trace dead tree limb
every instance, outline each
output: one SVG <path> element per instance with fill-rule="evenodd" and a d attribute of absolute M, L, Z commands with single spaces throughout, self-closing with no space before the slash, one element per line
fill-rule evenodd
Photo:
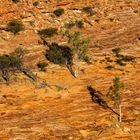
<path fill-rule="evenodd" d="M 25 73 L 24 74 L 35 82 L 37 80 L 37 76 L 32 73 L 32 72 L 27 69 L 21 69 L 21 72 Z"/>

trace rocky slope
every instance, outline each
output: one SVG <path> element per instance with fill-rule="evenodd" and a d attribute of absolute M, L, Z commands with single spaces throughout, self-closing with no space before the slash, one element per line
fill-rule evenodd
<path fill-rule="evenodd" d="M 63 0 L 59 1 L 55 0 L 40 0 L 37 6 L 32 5 L 36 1 L 30 0 L 23 0 L 20 2 L 15 4 L 8 0 L 0 0 L 0 25 L 6 25 L 11 19 L 21 19 L 25 26 L 25 30 L 16 35 L 4 30 L 0 30 L 0 54 L 6 54 L 13 51 L 16 48 L 20 46 L 28 49 L 29 53 L 26 57 L 26 64 L 34 66 L 40 59 L 45 59 L 42 53 L 47 47 L 39 43 L 40 38 L 35 31 L 48 27 L 56 27 L 60 29 L 63 27 L 66 22 L 82 19 L 84 22 L 84 28 L 79 30 L 84 34 L 82 35 L 90 38 L 90 57 L 92 61 L 90 65 L 85 63 L 79 62 L 80 74 L 78 78 L 74 78 L 68 71 L 66 68 L 57 65 L 49 64 L 46 74 L 35 69 L 34 72 L 38 76 L 38 80 L 35 84 L 22 74 L 18 74 L 12 78 L 10 85 L 5 85 L 1 79 L 0 82 L 0 139 L 3 140 L 59 140 L 94 140 L 98 139 L 105 140 L 125 139 L 130 140 L 138 140 L 140 135 L 139 128 L 140 130 L 140 97 L 139 92 L 140 70 L 140 62 L 139 58 L 140 50 L 140 15 L 139 11 L 140 9 L 139 0 L 131 1 L 133 0 L 107 0 L 109 1 L 98 0 L 94 1 L 90 0 Z M 117 75 L 120 76 L 122 81 L 125 83 L 125 87 L 122 108 L 124 119 L 122 125 L 116 125 L 116 116 L 109 111 L 104 109 L 96 104 L 92 102 L 90 95 L 87 89 L 87 85 L 91 85 L 95 88 L 103 93 L 103 95 L 107 94 L 109 86 L 111 85 L 113 77 Z M 115 59 L 111 51 L 112 48 L 121 48 L 124 55 L 131 55 L 135 57 L 137 61 L 136 63 L 129 63 L 125 66 L 120 66 L 113 62 L 106 61 L 106 57 L 110 57 L 111 59 Z M 96 14 L 89 16 L 80 9 L 86 6 L 92 6 Z M 55 17 L 52 12 L 59 7 L 64 8 L 66 12 L 60 17 Z M 57 36 L 47 39 L 50 41 L 61 42 L 61 39 L 58 34 Z M 105 67 L 112 65 L 113 69 L 109 70 Z M 41 86 L 46 82 L 47 86 Z M 111 102 L 108 103 L 113 107 Z"/>

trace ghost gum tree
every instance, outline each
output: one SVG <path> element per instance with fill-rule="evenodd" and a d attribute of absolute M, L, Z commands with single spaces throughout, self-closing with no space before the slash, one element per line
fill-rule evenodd
<path fill-rule="evenodd" d="M 87 62 L 89 62 L 89 59 L 87 53 L 88 55 L 88 48 L 90 40 L 88 38 L 84 39 L 81 39 L 81 33 L 79 32 L 73 32 L 69 30 L 64 30 L 63 32 L 62 30 L 62 35 L 67 38 L 67 45 L 72 51 L 72 63 L 69 68 L 74 77 L 78 77 L 78 66 L 77 64 L 79 60 L 83 60 Z"/>
<path fill-rule="evenodd" d="M 65 37 L 66 42 L 62 45 L 60 45 L 61 43 L 54 42 L 50 43 L 47 42 L 45 38 L 48 36 L 43 36 L 39 34 L 43 43 L 43 44 L 48 46 L 49 50 L 48 49 L 45 55 L 46 57 L 49 61 L 55 63 L 53 64 L 65 65 L 74 77 L 78 77 L 78 66 L 77 64 L 79 60 L 83 60 L 87 62 L 89 62 L 88 53 L 88 48 L 90 40 L 87 38 L 85 39 L 81 38 L 81 33 L 79 32 L 75 32 L 71 31 L 68 29 L 62 28 L 60 31 L 60 35 L 62 35 L 64 39 Z"/>
<path fill-rule="evenodd" d="M 109 91 L 107 95 L 108 98 L 114 102 L 114 106 L 117 111 L 119 115 L 119 119 L 118 119 L 121 124 L 122 120 L 122 98 L 123 94 L 122 93 L 122 89 L 124 89 L 124 83 L 121 82 L 119 77 L 115 77 L 113 80 L 113 84 L 114 85 L 110 86 Z"/>

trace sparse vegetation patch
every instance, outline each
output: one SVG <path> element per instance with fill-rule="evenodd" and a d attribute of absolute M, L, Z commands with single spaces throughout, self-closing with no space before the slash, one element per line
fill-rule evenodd
<path fill-rule="evenodd" d="M 112 52 L 115 54 L 116 58 L 115 62 L 121 66 L 127 66 L 125 65 L 129 62 L 133 63 L 137 61 L 136 60 L 134 56 L 132 56 L 124 55 L 120 54 L 121 50 L 120 48 L 114 48 L 116 49 L 112 49 Z"/>
<path fill-rule="evenodd" d="M 39 30 L 38 33 L 40 35 L 43 37 L 52 37 L 56 34 L 57 34 L 58 29 L 56 28 L 50 27 L 48 28 Z"/>
<path fill-rule="evenodd" d="M 62 8 L 61 8 L 54 10 L 53 14 L 54 13 L 57 17 L 59 17 L 64 14 L 64 9 Z"/>
<path fill-rule="evenodd" d="M 117 56 L 119 56 L 119 55 L 121 51 L 121 49 L 119 48 L 115 48 L 111 50 L 113 51 L 112 52 Z"/>
<path fill-rule="evenodd" d="M 12 32 L 12 33 L 16 34 L 24 30 L 24 26 L 22 22 L 23 21 L 17 20 L 13 20 L 9 22 L 7 26 L 8 31 Z"/>
<path fill-rule="evenodd" d="M 45 72 L 46 70 L 47 65 L 48 67 L 48 63 L 45 61 L 40 61 L 37 65 L 39 69 L 40 67 L 40 70 Z"/>
<path fill-rule="evenodd" d="M 85 12 L 85 13 L 90 15 L 90 16 L 95 14 L 96 13 L 93 9 L 92 7 L 88 6 L 87 7 L 83 7 L 82 11 Z"/>

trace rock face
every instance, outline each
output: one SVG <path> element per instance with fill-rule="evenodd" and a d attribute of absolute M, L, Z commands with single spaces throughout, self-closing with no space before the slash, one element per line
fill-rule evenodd
<path fill-rule="evenodd" d="M 68 71 L 67 69 L 57 65 L 49 64 L 46 73 L 35 70 L 34 71 L 38 78 L 37 82 L 33 83 L 22 74 L 13 75 L 10 85 L 3 84 L 1 77 L 0 80 L 0 140 L 14 140 L 18 139 L 23 140 L 47 140 L 45 139 L 54 140 L 92 140 L 103 139 L 107 140 L 124 139 L 134 139 L 138 140 L 140 135 L 140 104 L 139 106 L 140 96 L 139 94 L 140 90 L 139 86 L 140 76 L 140 56 L 140 9 L 139 0 L 132 1 L 132 0 L 77 0 L 39 0 L 37 4 L 38 5 L 32 4 L 37 1 L 29 0 L 21 0 L 17 3 L 13 3 L 12 0 L 0 0 L 0 54 L 8 54 L 18 47 L 23 47 L 29 50 L 29 52 L 25 60 L 27 65 L 35 67 L 36 63 L 42 60 L 46 59 L 43 54 L 47 47 L 41 43 L 40 37 L 37 33 L 38 30 L 49 27 L 56 27 L 60 31 L 66 23 L 78 20 L 83 20 L 84 24 L 84 28 L 79 28 L 75 27 L 71 30 L 83 32 L 82 37 L 87 37 L 91 40 L 89 48 L 89 57 L 91 58 L 92 64 L 87 64 L 80 62 L 77 63 L 75 70 L 79 69 L 78 78 L 74 78 Z M 121 77 L 121 79 L 125 84 L 125 88 L 122 105 L 123 121 L 121 125 L 118 125 L 114 114 L 93 103 L 87 89 L 87 85 L 91 85 L 98 90 L 102 92 L 105 98 L 112 81 L 113 77 L 117 75 Z M 121 54 L 134 56 L 136 59 L 136 63 L 129 62 L 126 66 L 121 66 L 115 62 L 117 58 L 112 54 L 112 48 L 121 48 Z M 8 31 L 3 30 L 9 21 L 15 19 L 21 19 L 25 27 L 25 30 L 15 35 Z M 58 34 L 51 38 L 45 38 L 49 42 L 61 43 L 66 41 Z M 57 18 L 53 13 L 54 10 L 61 7 L 65 10 L 64 14 Z M 92 15 L 86 13 L 81 10 L 85 7 L 92 7 L 94 14 Z M 42 83 L 46 83 L 45 86 L 38 86 Z M 113 107 L 112 102 L 108 101 L 110 106 Z"/>

